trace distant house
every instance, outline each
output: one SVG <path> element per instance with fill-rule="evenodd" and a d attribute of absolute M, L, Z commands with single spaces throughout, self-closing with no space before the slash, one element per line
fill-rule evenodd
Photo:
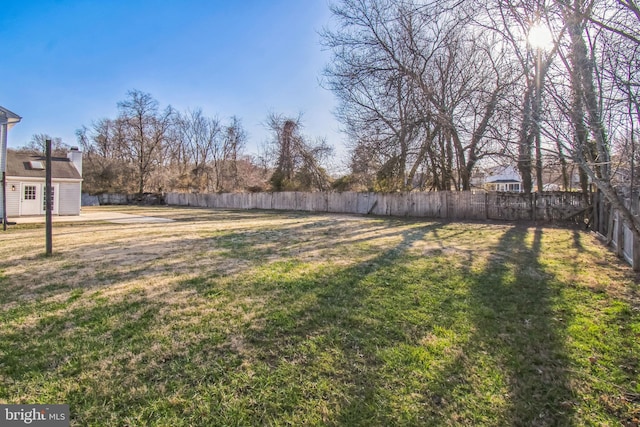
<path fill-rule="evenodd" d="M 514 192 L 522 192 L 523 188 L 522 181 L 518 172 L 513 166 L 509 166 L 496 169 L 492 173 L 485 177 L 484 186 L 487 191 Z"/>
<path fill-rule="evenodd" d="M 45 196 L 46 160 L 44 156 L 8 151 L 7 156 L 6 185 L 7 218 L 13 217 L 39 215 L 45 215 Z M 76 149 L 72 149 L 66 157 L 52 157 L 52 198 L 53 202 L 52 211 L 53 215 L 79 215 L 81 204 L 82 162 L 82 153 Z"/>

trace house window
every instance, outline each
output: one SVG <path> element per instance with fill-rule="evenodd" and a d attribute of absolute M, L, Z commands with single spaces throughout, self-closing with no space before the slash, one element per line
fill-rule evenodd
<path fill-rule="evenodd" d="M 46 187 L 43 187 L 43 198 L 42 196 L 43 204 L 43 211 L 45 211 L 45 213 L 47 208 L 46 203 Z M 54 204 L 55 196 L 54 198 L 55 187 L 52 187 L 51 190 L 51 209 L 52 213 L 54 209 Z"/>
<path fill-rule="evenodd" d="M 36 200 L 36 186 L 27 185 L 25 186 L 24 187 L 24 200 Z"/>

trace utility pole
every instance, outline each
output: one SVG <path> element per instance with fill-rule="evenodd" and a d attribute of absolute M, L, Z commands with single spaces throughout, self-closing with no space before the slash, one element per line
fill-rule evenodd
<path fill-rule="evenodd" d="M 0 160 L 1 177 L 2 197 L 1 201 L 2 203 L 2 217 L 3 231 L 6 231 L 7 227 L 7 214 L 6 210 L 7 205 L 6 190 L 6 158 L 7 122 L 6 114 L 2 114 L 0 117 L 0 143 L 2 148 L 0 148 L 2 158 Z"/>
<path fill-rule="evenodd" d="M 52 174 L 51 167 L 52 169 L 51 148 L 51 139 L 46 139 L 46 149 L 45 153 L 46 159 L 45 198 L 46 224 L 46 255 L 51 257 L 52 253 L 52 182 Z"/>

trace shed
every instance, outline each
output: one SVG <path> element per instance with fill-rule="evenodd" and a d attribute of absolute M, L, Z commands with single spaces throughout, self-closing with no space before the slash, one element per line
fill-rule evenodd
<path fill-rule="evenodd" d="M 8 151 L 7 156 L 6 186 L 7 202 L 7 217 L 45 215 L 45 198 L 46 160 L 44 156 L 18 152 Z M 82 153 L 76 149 L 71 149 L 66 157 L 53 157 L 51 170 L 52 178 L 52 214 L 57 215 L 79 215 L 81 204 L 82 162 Z"/>

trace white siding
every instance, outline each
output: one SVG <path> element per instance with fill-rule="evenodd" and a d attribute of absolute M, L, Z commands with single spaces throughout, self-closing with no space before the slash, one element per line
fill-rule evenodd
<path fill-rule="evenodd" d="M 19 216 L 20 202 L 20 182 L 16 181 L 7 181 L 6 189 L 7 203 L 7 218 L 15 217 Z M 0 202 L 0 215 L 2 215 L 2 205 Z M 12 186 L 15 186 L 15 190 L 12 190 Z"/>
<path fill-rule="evenodd" d="M 56 182 L 54 179 L 55 195 L 54 209 L 53 213 L 57 215 L 79 215 L 81 203 L 81 182 Z M 18 217 L 22 214 L 21 209 L 21 181 L 15 181 L 15 177 L 12 181 L 7 181 L 7 216 L 10 220 L 13 217 Z M 35 183 L 38 185 L 44 185 L 39 181 L 30 181 L 24 181 L 30 184 Z M 0 203 L 0 218 L 2 218 L 2 203 Z M 15 186 L 15 190 L 12 190 L 12 186 Z M 41 213 L 44 215 L 44 209 Z"/>
<path fill-rule="evenodd" d="M 81 197 L 81 183 L 71 183 L 63 182 L 59 184 L 59 196 L 58 198 L 59 204 L 58 215 L 80 215 Z"/>

